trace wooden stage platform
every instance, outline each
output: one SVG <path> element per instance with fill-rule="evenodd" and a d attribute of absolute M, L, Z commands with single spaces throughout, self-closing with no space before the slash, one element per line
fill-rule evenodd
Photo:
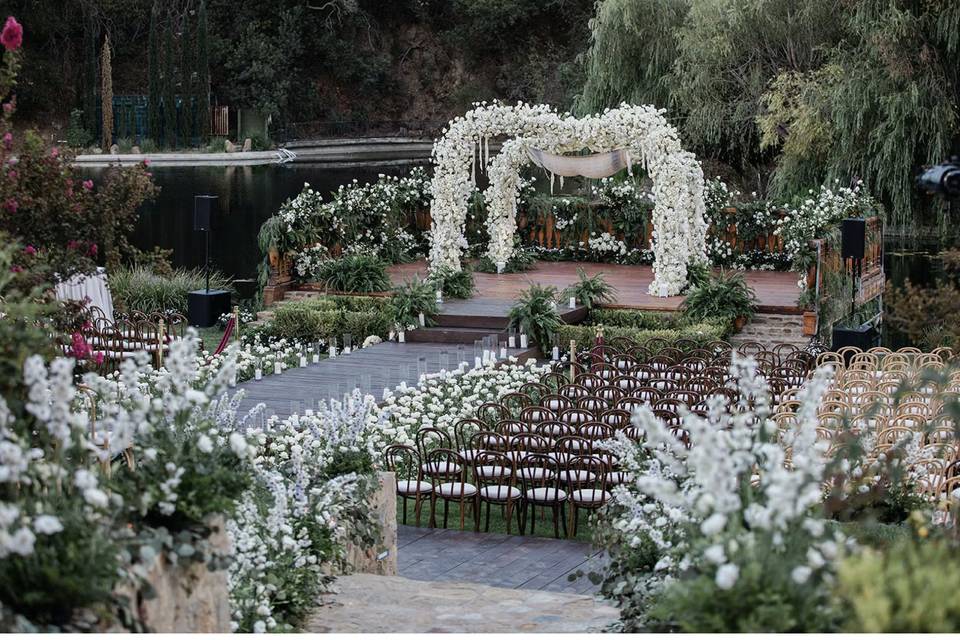
<path fill-rule="evenodd" d="M 602 272 L 608 282 L 617 289 L 615 303 L 607 306 L 662 311 L 677 311 L 683 300 L 682 295 L 662 298 L 647 294 L 647 289 L 653 278 L 651 266 L 568 262 L 551 262 L 537 261 L 535 269 L 523 273 L 503 274 L 490 274 L 478 272 L 474 274 L 476 288 L 475 299 L 491 300 L 512 300 L 532 283 L 555 286 L 559 291 L 578 280 L 577 267 L 582 268 L 589 277 Z M 760 313 L 801 314 L 802 310 L 797 303 L 800 291 L 796 284 L 801 275 L 790 272 L 758 271 L 744 271 L 745 279 L 757 295 Z M 426 277 L 427 265 L 423 259 L 413 263 L 390 266 L 388 272 L 394 284 L 400 284 L 414 277 Z"/>

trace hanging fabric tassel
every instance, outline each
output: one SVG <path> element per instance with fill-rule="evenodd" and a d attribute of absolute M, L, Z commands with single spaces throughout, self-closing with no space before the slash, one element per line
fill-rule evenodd
<path fill-rule="evenodd" d="M 632 160 L 629 149 L 625 152 L 628 175 L 633 178 L 632 164 Z"/>
<path fill-rule="evenodd" d="M 472 147 L 471 170 L 471 180 L 474 186 L 476 186 L 476 171 L 477 151 L 477 147 L 475 142 Z"/>
<path fill-rule="evenodd" d="M 490 165 L 489 164 L 490 160 L 489 145 L 489 136 L 488 136 L 486 137 L 485 138 L 485 167 Z"/>
<path fill-rule="evenodd" d="M 554 193 L 554 180 L 555 176 L 553 172 L 550 172 L 550 192 L 552 196 Z"/>
<path fill-rule="evenodd" d="M 560 187 L 561 191 L 563 190 L 564 186 L 564 177 L 562 174 L 560 177 Z"/>

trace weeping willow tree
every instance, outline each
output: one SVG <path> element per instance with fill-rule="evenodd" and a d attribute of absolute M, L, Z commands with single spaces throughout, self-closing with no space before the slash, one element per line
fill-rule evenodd
<path fill-rule="evenodd" d="M 670 108 L 683 111 L 686 117 L 683 128 L 685 142 L 713 156 L 723 158 L 735 165 L 759 158 L 759 137 L 755 121 L 762 109 L 761 98 L 768 88 L 769 82 L 780 73 L 800 73 L 820 67 L 827 58 L 829 49 L 842 42 L 846 26 L 837 17 L 838 8 L 836 0 L 702 0 L 693 4 L 678 32 L 678 55 L 672 70 Z"/>
<path fill-rule="evenodd" d="M 576 109 L 582 116 L 624 102 L 665 106 L 669 103 L 671 93 L 670 72 L 677 58 L 677 32 L 690 7 L 690 0 L 606 0 L 596 3 L 597 14 L 591 21 L 591 43 L 585 58 L 586 82 L 581 95 L 577 98 Z"/>
<path fill-rule="evenodd" d="M 854 45 L 832 50 L 829 62 L 819 69 L 799 75 L 779 74 L 761 100 L 767 109 L 758 120 L 763 146 L 779 148 L 781 152 L 773 183 L 778 192 L 791 193 L 819 180 L 863 178 L 890 208 L 889 222 L 904 231 L 920 229 L 918 214 L 924 203 L 913 182 L 919 165 L 939 162 L 958 149 L 958 104 L 960 97 L 960 2 L 915 2 L 904 0 L 868 0 L 857 4 L 847 17 Z M 941 215 L 938 223 L 945 228 L 948 219 Z M 944 207 L 933 207 L 942 214 Z"/>

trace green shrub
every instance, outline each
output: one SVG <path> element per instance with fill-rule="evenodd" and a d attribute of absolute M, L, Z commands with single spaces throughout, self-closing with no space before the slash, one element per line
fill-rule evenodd
<path fill-rule="evenodd" d="M 539 345 L 542 350 L 546 350 L 559 330 L 564 326 L 562 320 L 553 304 L 556 298 L 557 292 L 555 287 L 532 284 L 527 290 L 523 291 L 509 313 L 509 322 L 511 327 L 515 327 L 529 335 L 535 344 Z"/>
<path fill-rule="evenodd" d="M 156 153 L 159 149 L 158 145 L 153 139 L 149 138 L 143 138 L 140 143 L 139 146 L 141 150 L 141 153 L 146 154 Z"/>
<path fill-rule="evenodd" d="M 376 256 L 364 255 L 349 255 L 325 263 L 320 269 L 319 278 L 331 290 L 353 293 L 366 293 L 386 291 L 391 284 L 386 272 L 387 264 Z"/>
<path fill-rule="evenodd" d="M 692 340 L 699 346 L 704 346 L 710 342 L 723 339 L 727 332 L 728 324 L 724 322 L 703 322 L 676 329 L 638 329 L 627 327 L 604 326 L 604 335 L 606 342 L 619 337 L 624 337 L 632 339 L 641 344 L 650 338 L 660 338 L 672 342 L 680 340 Z M 572 339 L 577 342 L 578 347 L 588 347 L 593 345 L 596 337 L 597 326 L 585 325 L 561 325 L 556 331 L 556 340 L 559 345 L 566 346 Z"/>
<path fill-rule="evenodd" d="M 582 267 L 577 268 L 579 280 L 564 291 L 563 297 L 575 297 L 578 302 L 589 310 L 600 304 L 612 301 L 616 288 L 606 282 L 601 272 L 592 277 L 588 277 Z"/>
<path fill-rule="evenodd" d="M 735 584 L 726 589 L 718 586 L 714 571 L 693 573 L 670 583 L 657 596 L 647 612 L 649 632 L 675 631 L 701 633 L 750 633 L 823 632 L 835 630 L 838 623 L 838 610 L 831 606 L 831 593 L 819 578 L 811 578 L 800 585 L 791 575 L 794 568 L 804 564 L 809 546 L 804 540 L 805 532 L 799 531 L 787 536 L 780 546 L 775 547 L 762 540 L 753 548 L 741 548 L 730 554 L 730 562 L 739 567 L 739 574 Z"/>
<path fill-rule="evenodd" d="M 475 285 L 472 272 L 465 268 L 459 271 L 454 271 L 448 268 L 441 268 L 432 270 L 427 280 L 435 288 L 439 288 L 445 298 L 466 299 L 472 297 Z"/>
<path fill-rule="evenodd" d="M 115 308 L 121 311 L 150 313 L 160 311 L 175 310 L 181 313 L 186 313 L 188 292 L 206 287 L 203 271 L 196 269 L 176 269 L 169 275 L 160 275 L 147 268 L 138 267 L 124 267 L 111 271 L 107 276 Z M 216 272 L 211 272 L 210 288 L 232 290 L 231 279 Z"/>
<path fill-rule="evenodd" d="M 844 560 L 839 569 L 836 593 L 845 610 L 845 629 L 852 632 L 893 633 L 956 632 L 960 627 L 960 551 L 948 541 L 921 539 L 917 540 L 910 539 L 901 542 L 883 552 L 868 549 Z"/>
<path fill-rule="evenodd" d="M 427 282 L 420 280 L 414 280 L 394 289 L 391 299 L 392 317 L 394 324 L 404 327 L 408 327 L 417 324 L 419 320 L 418 315 L 423 312 L 426 322 L 430 322 L 430 316 L 437 314 L 439 310 L 433 286 Z"/>
<path fill-rule="evenodd" d="M 342 313 L 337 311 L 322 311 L 295 304 L 286 304 L 277 308 L 270 324 L 271 332 L 280 337 L 308 342 L 320 339 L 325 339 L 334 335 L 338 335 L 337 328 L 342 325 Z"/>
<path fill-rule="evenodd" d="M 628 309 L 595 308 L 588 315 L 587 324 L 600 325 L 607 327 L 625 327 L 639 329 L 679 329 L 695 323 L 683 315 L 678 313 L 648 311 Z"/>
<path fill-rule="evenodd" d="M 72 148 L 77 149 L 82 149 L 88 146 L 93 140 L 93 136 L 83 125 L 83 111 L 80 109 L 73 109 L 70 114 L 69 122 L 66 137 L 67 144 Z"/>
<path fill-rule="evenodd" d="M 307 342 L 311 342 L 341 336 L 345 333 L 351 334 L 358 343 L 370 335 L 376 335 L 382 338 L 387 336 L 392 325 L 392 313 L 386 302 L 380 302 L 376 309 L 371 303 L 355 303 L 357 308 L 366 305 L 365 309 L 355 310 L 339 302 L 356 300 L 363 301 L 376 299 L 348 296 L 328 296 L 320 298 L 282 304 L 277 307 L 272 320 L 264 331 L 274 336 Z"/>
<path fill-rule="evenodd" d="M 725 271 L 711 277 L 703 284 L 691 290 L 683 301 L 682 309 L 684 314 L 696 320 L 731 319 L 743 317 L 749 320 L 756 313 L 757 301 L 754 293 L 747 284 L 742 272 Z"/>

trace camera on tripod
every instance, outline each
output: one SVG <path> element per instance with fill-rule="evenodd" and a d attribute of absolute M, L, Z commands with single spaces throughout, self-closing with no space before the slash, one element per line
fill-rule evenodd
<path fill-rule="evenodd" d="M 955 198 L 960 197 L 960 156 L 953 156 L 946 162 L 932 166 L 923 170 L 917 180 L 918 187 L 929 192 L 938 194 L 948 198 Z"/>

